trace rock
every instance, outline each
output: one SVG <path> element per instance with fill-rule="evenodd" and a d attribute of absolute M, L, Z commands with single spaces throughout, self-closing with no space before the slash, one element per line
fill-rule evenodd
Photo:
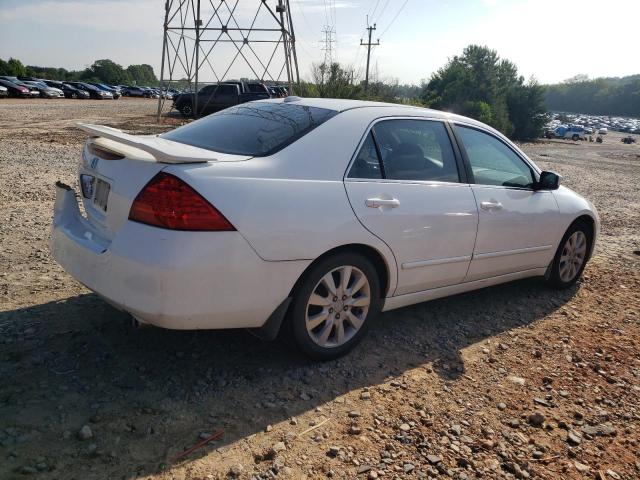
<path fill-rule="evenodd" d="M 616 472 L 610 469 L 607 469 L 606 471 L 607 475 L 611 477 L 615 480 L 621 480 L 621 476 Z"/>
<path fill-rule="evenodd" d="M 411 428 L 409 424 L 406 423 L 402 423 L 399 428 L 403 431 L 406 432 L 410 430 Z"/>
<path fill-rule="evenodd" d="M 327 455 L 331 457 L 337 457 L 340 452 L 340 447 L 336 446 L 330 446 L 328 452 L 327 450 Z"/>
<path fill-rule="evenodd" d="M 278 442 L 272 447 L 272 451 L 277 454 L 278 453 L 286 450 L 286 446 L 284 442 Z"/>
<path fill-rule="evenodd" d="M 242 464 L 236 464 L 231 467 L 229 471 L 229 475 L 232 477 L 239 477 L 242 473 L 244 470 L 244 468 Z"/>
<path fill-rule="evenodd" d="M 544 454 L 542 451 L 538 450 L 534 450 L 532 453 L 532 457 L 535 459 L 539 459 L 543 458 Z"/>
<path fill-rule="evenodd" d="M 364 464 L 360 466 L 359 466 L 357 470 L 357 473 L 358 475 L 366 473 L 370 471 L 371 471 L 372 467 L 370 465 Z"/>
<path fill-rule="evenodd" d="M 572 430 L 568 432 L 567 441 L 569 443 L 575 446 L 580 445 L 582 441 L 582 439 L 577 433 Z"/>
<path fill-rule="evenodd" d="M 586 473 L 590 471 L 590 467 L 577 461 L 574 461 L 574 465 L 577 470 L 582 473 Z"/>
<path fill-rule="evenodd" d="M 370 392 L 366 391 L 365 391 L 361 393 L 360 398 L 360 399 L 365 400 L 370 400 L 371 398 Z"/>
<path fill-rule="evenodd" d="M 348 433 L 354 435 L 358 435 L 362 433 L 362 430 L 359 426 L 353 425 L 349 428 Z"/>
<path fill-rule="evenodd" d="M 355 410 L 348 412 L 348 417 L 351 418 L 357 418 L 361 416 L 361 414 L 359 411 Z"/>
<path fill-rule="evenodd" d="M 371 480 L 375 480 L 379 478 L 379 477 L 378 473 L 374 470 L 372 470 L 369 472 L 368 479 Z"/>
<path fill-rule="evenodd" d="M 439 456 L 431 454 L 429 454 L 428 456 L 427 454 L 427 459 L 432 465 L 436 465 L 442 462 L 442 458 Z"/>
<path fill-rule="evenodd" d="M 507 380 L 515 384 L 523 386 L 526 384 L 525 379 L 520 377 L 514 376 L 509 376 L 508 375 Z"/>
<path fill-rule="evenodd" d="M 403 468 L 405 473 L 409 473 L 413 471 L 415 469 L 415 465 L 411 463 L 407 462 L 408 463 L 404 463 Z"/>
<path fill-rule="evenodd" d="M 500 403 L 497 404 L 497 408 L 501 411 L 504 411 L 507 407 L 505 403 L 500 402 Z"/>
<path fill-rule="evenodd" d="M 519 428 L 520 424 L 520 422 L 519 420 L 515 418 L 511 418 L 508 422 L 508 425 L 512 428 Z"/>
<path fill-rule="evenodd" d="M 300 399 L 304 401 L 307 401 L 311 399 L 311 398 L 307 393 L 303 392 L 300 395 Z"/>
<path fill-rule="evenodd" d="M 551 407 L 551 405 L 545 400 L 537 397 L 533 399 L 534 403 L 547 407 Z"/>
<path fill-rule="evenodd" d="M 79 430 L 77 435 L 80 440 L 87 440 L 94 437 L 91 428 L 87 425 L 85 425 Z"/>
<path fill-rule="evenodd" d="M 539 412 L 535 412 L 535 413 L 530 414 L 527 419 L 529 424 L 535 427 L 542 427 L 543 424 L 546 418 L 543 414 Z"/>

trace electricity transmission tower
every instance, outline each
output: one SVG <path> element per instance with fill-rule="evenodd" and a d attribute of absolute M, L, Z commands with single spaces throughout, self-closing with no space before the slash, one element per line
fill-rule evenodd
<path fill-rule="evenodd" d="M 322 49 L 324 52 L 324 59 L 323 63 L 330 66 L 333 61 L 333 45 L 335 42 L 335 27 L 329 25 L 325 25 L 322 30 L 324 37 L 321 41 L 322 45 Z"/>
<path fill-rule="evenodd" d="M 321 76 L 322 74 L 321 82 L 324 83 L 325 77 L 328 73 L 330 76 L 330 71 L 333 60 L 333 45 L 335 42 L 335 28 L 330 25 L 325 25 L 322 30 L 323 35 L 324 33 L 324 38 L 320 41 L 322 45 L 321 50 L 325 51 L 324 52 L 324 58 L 323 62 L 320 66 Z"/>
<path fill-rule="evenodd" d="M 369 82 L 369 73 L 370 61 L 371 47 L 380 45 L 379 38 L 376 43 L 372 43 L 372 33 L 376 28 L 376 24 L 367 27 L 368 33 L 368 42 L 364 44 L 362 38 L 359 45 L 363 46 L 367 46 L 367 60 L 366 64 L 365 85 L 365 90 L 369 89 L 368 88 Z"/>
<path fill-rule="evenodd" d="M 165 0 L 164 32 L 160 81 L 162 93 L 159 98 L 157 116 L 159 121 L 164 106 L 166 90 L 179 81 L 188 91 L 195 92 L 204 84 L 219 83 L 233 79 L 247 78 L 267 82 L 288 84 L 289 92 L 293 93 L 294 83 L 300 83 L 293 25 L 289 0 Z M 193 112 L 197 116 L 198 110 L 198 95 L 194 95 Z"/>

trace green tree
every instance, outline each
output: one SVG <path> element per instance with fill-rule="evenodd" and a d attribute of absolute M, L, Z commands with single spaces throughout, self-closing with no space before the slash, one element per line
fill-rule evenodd
<path fill-rule="evenodd" d="M 10 58 L 6 64 L 6 68 L 8 72 L 6 75 L 17 76 L 22 76 L 26 75 L 26 70 L 24 66 L 19 59 Z"/>
<path fill-rule="evenodd" d="M 151 66 L 147 64 L 141 64 L 139 65 L 131 65 L 127 67 L 126 71 L 131 81 L 138 85 L 158 85 L 158 80 Z"/>
<path fill-rule="evenodd" d="M 428 106 L 439 109 L 451 111 L 477 119 L 492 126 L 505 134 L 518 139 L 526 139 L 538 137 L 544 124 L 539 124 L 545 113 L 544 99 L 535 83 L 525 85 L 523 77 L 519 76 L 515 64 L 498 56 L 497 52 L 486 47 L 475 45 L 470 45 L 464 49 L 462 55 L 453 57 L 447 64 L 436 72 L 427 83 L 423 84 L 421 99 Z"/>
<path fill-rule="evenodd" d="M 111 60 L 107 59 L 100 60 L 97 60 L 81 74 L 81 78 L 88 81 L 95 80 L 109 84 L 114 84 L 129 83 L 130 79 L 128 74 L 122 67 Z"/>

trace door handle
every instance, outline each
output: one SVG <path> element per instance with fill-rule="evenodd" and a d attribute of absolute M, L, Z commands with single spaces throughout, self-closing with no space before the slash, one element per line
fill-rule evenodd
<path fill-rule="evenodd" d="M 492 211 L 496 210 L 500 210 L 504 207 L 503 206 L 500 202 L 494 201 L 484 201 L 480 203 L 482 210 Z"/>
<path fill-rule="evenodd" d="M 389 199 L 379 198 L 369 198 L 365 200 L 365 205 L 370 208 L 378 208 L 382 206 L 387 206 L 393 208 L 397 208 L 400 204 L 400 200 L 393 198 Z"/>

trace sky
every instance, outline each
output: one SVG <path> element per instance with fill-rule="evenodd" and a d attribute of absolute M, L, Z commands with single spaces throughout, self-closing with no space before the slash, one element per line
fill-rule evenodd
<path fill-rule="evenodd" d="M 334 60 L 353 66 L 359 74 L 363 74 L 367 50 L 359 45 L 362 37 L 366 40 L 367 15 L 369 24 L 376 24 L 373 41 L 380 39 L 380 45 L 372 48 L 371 71 L 383 80 L 397 80 L 401 83 L 420 83 L 470 43 L 486 45 L 517 65 L 521 74 L 528 78 L 532 76 L 542 83 L 555 83 L 582 73 L 592 78 L 603 76 L 621 76 L 640 73 L 637 51 L 640 20 L 640 0 L 582 0 L 574 2 L 546 0 L 290 0 L 301 77 L 309 79 L 312 63 L 324 59 L 321 40 L 323 26 L 332 25 L 335 30 Z M 160 70 L 163 32 L 164 0 L 0 0 L 0 58 L 14 57 L 29 65 L 64 67 L 68 69 L 83 69 L 97 59 L 109 58 L 122 65 L 150 63 L 159 76 Z M 221 74 L 234 52 L 232 44 L 217 47 L 210 58 L 211 66 Z M 235 14 L 241 26 L 250 24 L 260 0 L 240 0 Z M 252 76 L 248 65 L 236 62 L 227 76 Z M 257 55 L 264 64 L 267 60 L 266 44 L 254 44 Z M 221 0 L 202 0 L 202 4 L 219 5 Z M 267 21 L 264 10 L 258 22 Z M 236 0 L 226 0 L 232 6 Z"/>

